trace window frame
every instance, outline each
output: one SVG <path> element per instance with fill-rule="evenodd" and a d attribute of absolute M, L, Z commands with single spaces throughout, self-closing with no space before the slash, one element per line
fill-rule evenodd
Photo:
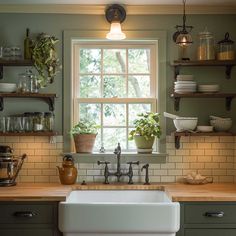
<path fill-rule="evenodd" d="M 119 42 L 107 41 L 105 42 L 100 40 L 98 41 L 88 41 L 86 42 L 78 40 L 74 40 L 72 45 L 73 47 L 73 53 L 72 57 L 77 66 L 75 66 L 72 77 L 72 84 L 74 97 L 73 98 L 73 109 L 72 113 L 73 121 L 72 123 L 75 124 L 79 119 L 79 104 L 87 103 L 90 104 L 101 104 L 101 123 L 102 129 L 107 128 L 124 128 L 126 133 L 126 138 L 128 138 L 129 128 L 133 128 L 128 124 L 128 110 L 129 104 L 150 104 L 152 113 L 157 111 L 156 83 L 157 76 L 156 69 L 156 46 L 155 42 L 150 41 L 125 41 Z M 101 78 L 105 75 L 109 75 L 124 76 L 126 85 L 126 95 L 128 95 L 128 77 L 133 74 L 136 75 L 146 75 L 150 76 L 150 97 L 140 97 L 136 98 L 130 97 L 109 98 L 100 96 L 101 97 L 87 98 L 81 98 L 79 93 L 80 85 L 79 75 L 96 75 L 101 76 Z M 80 58 L 78 58 L 79 50 L 84 48 L 89 49 L 101 49 L 102 51 L 101 56 L 104 49 L 126 49 L 126 69 L 125 73 L 104 73 L 103 71 L 103 61 L 101 65 L 101 72 L 93 73 L 94 72 L 86 73 L 81 73 L 78 65 L 80 64 Z M 150 49 L 150 73 L 128 73 L 128 55 L 127 53 L 129 49 L 139 49 Z M 125 116 L 126 118 L 126 125 L 122 126 L 110 126 L 102 125 L 103 121 L 102 112 L 104 104 L 124 104 L 126 108 Z M 101 80 L 100 90 L 101 96 L 103 92 L 104 79 Z M 106 151 L 112 151 L 115 147 L 109 147 L 102 142 L 104 144 Z M 124 152 L 125 151 L 131 152 L 136 150 L 130 149 L 123 148 Z M 101 134 L 102 139 L 104 138 L 104 134 L 102 131 Z M 126 145 L 128 148 L 128 139 L 126 141 Z M 156 145 L 154 149 L 156 152 Z"/>
<path fill-rule="evenodd" d="M 72 59 L 73 41 L 78 40 L 81 42 L 94 41 L 98 41 L 105 42 L 109 40 L 104 39 L 105 37 L 106 31 L 101 30 L 97 31 L 81 31 L 67 30 L 63 32 L 63 66 L 64 84 L 63 93 L 63 125 L 64 147 L 64 152 L 71 152 L 73 144 L 71 135 L 69 133 L 70 129 L 71 130 L 73 118 L 71 115 L 73 110 L 73 106 L 72 99 L 74 95 L 72 79 L 72 73 L 74 73 L 75 65 L 72 64 L 73 60 Z M 124 42 L 137 40 L 139 42 L 146 40 L 149 40 L 155 43 L 157 48 L 156 54 L 158 57 L 157 64 L 156 78 L 157 78 L 156 82 L 157 84 L 156 97 L 158 101 L 158 111 L 161 115 L 161 123 L 162 133 L 161 138 L 157 141 L 158 147 L 158 153 L 166 153 L 166 125 L 165 120 L 162 114 L 166 109 L 166 43 L 167 35 L 165 31 L 125 31 L 127 38 Z M 117 43 L 121 43 L 124 41 L 120 41 Z"/>

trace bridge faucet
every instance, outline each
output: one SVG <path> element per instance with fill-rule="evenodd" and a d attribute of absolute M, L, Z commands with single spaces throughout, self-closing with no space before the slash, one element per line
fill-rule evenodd
<path fill-rule="evenodd" d="M 108 176 L 116 176 L 117 178 L 117 182 L 120 182 L 120 178 L 123 176 L 127 176 L 129 177 L 129 181 L 128 184 L 133 184 L 132 178 L 133 176 L 133 172 L 132 165 L 134 164 L 139 165 L 139 162 L 130 162 L 126 163 L 129 164 L 129 171 L 127 173 L 123 173 L 121 170 L 121 160 L 120 162 L 121 154 L 121 147 L 119 142 L 118 145 L 115 149 L 114 152 L 115 156 L 116 154 L 117 161 L 117 165 L 116 172 L 110 172 L 108 166 L 108 164 L 111 162 L 104 162 L 98 161 L 97 163 L 98 165 L 105 164 L 104 174 L 105 180 L 104 179 L 104 184 L 109 184 L 108 178 L 110 177 Z"/>

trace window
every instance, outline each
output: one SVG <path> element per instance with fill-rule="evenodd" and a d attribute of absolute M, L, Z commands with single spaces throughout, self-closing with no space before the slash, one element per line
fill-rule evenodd
<path fill-rule="evenodd" d="M 161 113 L 166 110 L 166 47 L 167 33 L 163 31 L 157 31 L 153 30 L 149 31 L 126 31 L 127 39 L 117 42 L 112 42 L 104 39 L 107 31 L 81 31 L 67 30 L 63 32 L 63 78 L 64 82 L 63 95 L 63 124 L 64 152 L 72 152 L 74 145 L 72 137 L 69 132 L 74 124 L 81 118 L 90 118 L 103 125 L 97 138 L 96 149 L 98 150 L 103 141 L 106 150 L 113 150 L 119 140 L 122 146 L 122 150 L 134 150 L 134 143 L 127 141 L 128 132 L 132 127 L 132 122 L 135 118 L 137 113 L 147 110 L 152 110 Z M 161 115 L 161 121 L 162 135 L 157 144 L 157 150 L 160 154 L 164 154 L 166 150 L 165 131 L 166 133 L 165 119 Z"/>
<path fill-rule="evenodd" d="M 73 55 L 72 59 L 73 63 L 73 82 L 72 86 L 73 90 L 73 105 L 72 109 L 73 117 L 72 121 L 74 125 L 81 119 L 87 119 L 95 122 L 101 126 L 96 140 L 95 151 L 99 150 L 102 145 L 107 150 L 113 150 L 119 141 L 123 150 L 131 151 L 135 149 L 134 141 L 128 141 L 128 132 L 132 129 L 134 120 L 139 113 L 147 111 L 157 111 L 156 66 L 157 64 L 156 57 L 156 44 L 149 41 L 128 41 L 117 44 L 112 42 L 73 41 Z"/>

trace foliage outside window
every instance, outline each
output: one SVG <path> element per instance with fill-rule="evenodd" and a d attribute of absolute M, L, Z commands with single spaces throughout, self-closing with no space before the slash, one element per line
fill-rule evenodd
<path fill-rule="evenodd" d="M 108 150 L 113 150 L 119 141 L 123 150 L 135 150 L 135 145 L 133 141 L 128 141 L 128 136 L 130 131 L 134 126 L 134 121 L 139 113 L 145 112 L 156 111 L 156 107 L 155 64 L 155 46 L 149 43 L 143 42 L 139 44 L 133 42 L 114 44 L 113 42 L 108 43 L 74 42 L 73 66 L 74 64 L 73 93 L 74 100 L 73 111 L 73 123 L 76 124 L 80 120 L 88 120 L 97 124 L 101 127 L 98 132 L 95 145 L 96 150 L 99 150 L 102 145 Z"/>

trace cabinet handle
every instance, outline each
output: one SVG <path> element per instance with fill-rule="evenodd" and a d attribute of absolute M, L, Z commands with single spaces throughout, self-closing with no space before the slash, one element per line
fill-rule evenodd
<path fill-rule="evenodd" d="M 18 211 L 20 212 L 15 212 L 13 215 L 18 218 L 33 218 L 36 214 L 36 213 L 29 211 Z"/>
<path fill-rule="evenodd" d="M 220 211 L 221 212 L 207 212 L 203 215 L 207 217 L 211 217 L 222 218 L 224 216 L 224 212 Z"/>

